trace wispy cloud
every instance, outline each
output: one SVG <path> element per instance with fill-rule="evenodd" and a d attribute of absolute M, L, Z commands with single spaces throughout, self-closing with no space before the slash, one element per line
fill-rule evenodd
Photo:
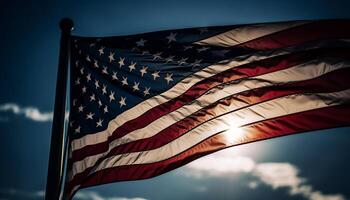
<path fill-rule="evenodd" d="M 255 189 L 262 183 L 268 185 L 273 189 L 284 188 L 288 189 L 288 194 L 292 196 L 299 195 L 309 200 L 345 200 L 344 196 L 340 194 L 326 194 L 313 188 L 312 185 L 308 184 L 306 178 L 300 177 L 299 175 L 299 169 L 295 166 L 289 163 L 257 163 L 252 159 L 248 157 L 233 156 L 229 149 L 219 152 L 211 156 L 204 157 L 191 163 L 186 166 L 188 168 L 182 173 L 186 176 L 190 176 L 195 178 L 216 177 L 226 177 L 231 174 L 243 173 L 251 175 L 257 179 L 254 181 L 250 181 L 247 185 L 250 189 Z"/>
<path fill-rule="evenodd" d="M 33 191 L 21 190 L 13 188 L 0 188 L 0 193 L 6 200 L 6 198 L 15 197 L 23 199 L 42 199 L 44 196 L 44 192 L 43 190 Z"/>
<path fill-rule="evenodd" d="M 22 115 L 31 120 L 33 120 L 39 122 L 45 122 L 52 121 L 53 115 L 53 113 L 51 112 L 43 112 L 38 109 L 39 108 L 33 107 L 22 107 L 14 103 L 5 103 L 7 104 L 0 105 L 0 112 L 8 112 L 12 113 L 16 115 Z"/>
<path fill-rule="evenodd" d="M 0 195 L 4 197 L 2 197 L 0 199 L 3 198 L 3 199 L 17 197 L 15 198 L 22 199 L 43 199 L 45 195 L 45 194 L 43 190 L 33 191 L 22 190 L 11 188 L 0 188 Z M 94 191 L 79 191 L 74 197 L 74 199 L 81 200 L 147 200 L 147 199 L 139 197 L 132 198 L 124 197 L 105 197 Z"/>
<path fill-rule="evenodd" d="M 294 166 L 288 163 L 260 163 L 262 164 L 257 164 L 254 170 L 253 171 L 253 175 L 259 177 L 262 182 L 269 185 L 274 189 L 276 189 L 282 187 L 288 187 L 295 188 L 305 181 L 305 180 L 299 177 L 298 176 L 298 169 Z"/>
<path fill-rule="evenodd" d="M 260 181 L 270 186 L 274 189 L 281 188 L 288 188 L 290 195 L 300 195 L 310 200 L 345 200 L 344 196 L 340 194 L 324 194 L 323 192 L 315 190 L 311 185 L 307 183 L 306 179 L 297 175 L 299 171 L 297 167 L 289 163 L 260 163 L 262 164 L 257 164 L 252 174 L 260 179 Z"/>
<path fill-rule="evenodd" d="M 75 199 L 82 200 L 147 200 L 147 199 L 139 197 L 127 198 L 129 197 L 104 197 L 102 196 L 98 193 L 94 191 L 79 191 L 74 197 Z"/>
<path fill-rule="evenodd" d="M 251 181 L 247 184 L 249 188 L 254 189 L 258 187 L 259 183 L 256 181 Z"/>
<path fill-rule="evenodd" d="M 216 176 L 220 177 L 230 173 L 234 173 L 251 172 L 255 166 L 255 162 L 251 158 L 245 157 L 230 157 L 223 152 L 221 152 L 213 156 L 208 156 L 195 161 L 186 166 L 191 170 L 185 171 L 185 175 L 192 176 L 196 178 L 201 178 L 209 176 Z"/>

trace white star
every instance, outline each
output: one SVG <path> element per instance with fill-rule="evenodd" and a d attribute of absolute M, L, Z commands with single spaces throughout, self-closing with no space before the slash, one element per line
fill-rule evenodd
<path fill-rule="evenodd" d="M 178 61 L 179 65 L 186 64 L 186 62 L 188 58 L 182 58 Z"/>
<path fill-rule="evenodd" d="M 99 103 L 99 107 L 103 106 L 102 105 L 102 103 L 100 99 L 99 98 L 98 105 Z"/>
<path fill-rule="evenodd" d="M 81 68 L 80 71 L 81 75 L 85 74 L 84 73 L 84 68 Z"/>
<path fill-rule="evenodd" d="M 75 66 L 78 67 L 79 65 L 79 61 L 78 59 L 75 63 Z"/>
<path fill-rule="evenodd" d="M 93 120 L 93 116 L 96 114 L 90 112 L 90 113 L 86 115 L 86 119 L 90 119 Z"/>
<path fill-rule="evenodd" d="M 82 126 L 78 126 L 75 130 L 75 133 L 80 133 L 81 127 Z"/>
<path fill-rule="evenodd" d="M 203 51 L 205 51 L 209 49 L 209 47 L 202 47 L 198 49 L 197 50 L 198 54 L 199 53 Z"/>
<path fill-rule="evenodd" d="M 150 88 L 145 87 L 145 89 L 143 93 L 144 93 L 144 96 L 151 94 L 149 92 Z"/>
<path fill-rule="evenodd" d="M 100 55 L 103 55 L 104 53 L 104 51 L 105 47 L 102 47 L 98 50 Z"/>
<path fill-rule="evenodd" d="M 134 52 L 136 51 L 139 51 L 139 48 L 135 47 L 134 47 L 130 50 Z"/>
<path fill-rule="evenodd" d="M 155 72 L 150 75 L 152 75 L 154 80 L 156 80 L 156 78 L 161 77 L 159 75 L 159 71 L 155 71 Z"/>
<path fill-rule="evenodd" d="M 80 79 L 79 76 L 75 82 L 75 85 L 79 85 L 80 83 Z"/>
<path fill-rule="evenodd" d="M 87 82 L 91 81 L 91 73 L 90 73 L 86 76 Z"/>
<path fill-rule="evenodd" d="M 115 53 L 111 52 L 110 51 L 109 57 L 108 55 L 109 61 L 110 63 L 115 60 L 114 57 Z"/>
<path fill-rule="evenodd" d="M 147 73 L 147 71 L 148 67 L 145 66 L 144 65 L 140 71 L 142 77 L 145 76 L 143 75 Z"/>
<path fill-rule="evenodd" d="M 102 91 L 103 95 L 107 93 L 106 88 L 107 90 L 106 85 L 103 85 Z"/>
<path fill-rule="evenodd" d="M 117 72 L 114 72 L 113 70 L 112 80 L 118 80 L 117 76 Z"/>
<path fill-rule="evenodd" d="M 134 91 L 138 90 L 137 91 L 139 90 L 139 84 L 141 83 L 137 82 L 139 83 L 135 82 L 134 81 L 133 90 Z"/>
<path fill-rule="evenodd" d="M 123 78 L 122 83 L 122 85 L 128 85 L 127 78 L 128 77 L 121 77 Z"/>
<path fill-rule="evenodd" d="M 76 106 L 77 99 L 73 99 L 73 106 Z"/>
<path fill-rule="evenodd" d="M 200 63 L 203 61 L 201 60 L 196 59 L 194 63 L 190 64 L 195 67 L 197 66 L 200 66 Z"/>
<path fill-rule="evenodd" d="M 153 60 L 160 59 L 161 59 L 161 56 L 159 56 L 163 53 L 161 52 L 159 52 L 153 55 Z"/>
<path fill-rule="evenodd" d="M 130 72 L 135 69 L 136 62 L 132 62 L 130 66 L 129 64 L 129 70 Z"/>
<path fill-rule="evenodd" d="M 108 113 L 108 108 L 106 104 L 104 108 L 104 113 Z"/>
<path fill-rule="evenodd" d="M 99 81 L 97 80 L 95 80 L 95 85 L 96 89 L 100 87 L 99 85 Z"/>
<path fill-rule="evenodd" d="M 177 34 L 178 33 L 173 33 L 171 32 L 169 36 L 165 37 L 168 39 L 168 43 L 173 42 L 171 41 L 176 41 L 176 38 L 175 38 Z"/>
<path fill-rule="evenodd" d="M 84 106 L 80 105 L 78 108 L 78 112 L 83 112 Z"/>
<path fill-rule="evenodd" d="M 120 57 L 120 59 L 118 63 L 120 68 L 125 65 L 124 62 L 125 58 Z"/>
<path fill-rule="evenodd" d="M 172 76 L 174 74 L 169 74 L 167 73 L 165 78 L 164 78 L 167 82 L 168 85 L 170 82 L 171 81 L 173 81 Z"/>
<path fill-rule="evenodd" d="M 91 60 L 88 54 L 86 57 L 86 59 L 89 63 Z"/>
<path fill-rule="evenodd" d="M 87 87 L 85 85 L 82 89 L 82 93 L 86 93 L 87 89 Z"/>
<path fill-rule="evenodd" d="M 165 63 L 172 62 L 174 61 L 174 57 L 176 56 L 170 56 L 164 60 L 167 62 Z"/>
<path fill-rule="evenodd" d="M 102 119 L 98 119 L 100 120 L 95 124 L 97 124 L 96 127 L 102 127 L 102 124 L 103 120 Z"/>
<path fill-rule="evenodd" d="M 188 45 L 190 46 L 184 46 L 184 51 L 188 50 L 189 49 L 193 48 L 193 46 L 192 46 Z"/>
<path fill-rule="evenodd" d="M 142 48 L 145 44 L 145 42 L 148 42 L 142 38 L 140 40 L 136 42 L 137 47 L 138 46 L 142 46 Z"/>
<path fill-rule="evenodd" d="M 107 67 L 103 67 L 102 74 L 108 74 Z"/>
<path fill-rule="evenodd" d="M 71 121 L 69 124 L 70 128 L 71 126 L 72 128 L 74 121 Z"/>
<path fill-rule="evenodd" d="M 149 51 L 142 51 L 142 55 L 149 54 Z"/>
<path fill-rule="evenodd" d="M 119 101 L 120 107 L 127 105 L 126 104 L 125 100 L 126 102 L 126 97 L 121 97 L 121 100 Z"/>
<path fill-rule="evenodd" d="M 113 100 L 115 100 L 114 94 L 116 93 L 112 91 L 111 90 L 109 97 L 111 103 Z"/>
<path fill-rule="evenodd" d="M 99 68 L 98 61 L 96 60 L 94 60 L 94 66 L 95 68 Z"/>
<path fill-rule="evenodd" d="M 92 94 L 90 97 L 90 101 L 95 101 L 96 99 L 95 98 L 95 94 Z"/>

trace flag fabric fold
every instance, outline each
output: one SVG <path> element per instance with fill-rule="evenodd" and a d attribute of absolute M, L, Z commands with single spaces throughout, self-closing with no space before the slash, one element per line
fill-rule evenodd
<path fill-rule="evenodd" d="M 350 125 L 350 20 L 322 20 L 320 21 L 300 21 L 197 28 L 163 31 L 133 35 L 97 38 L 73 36 L 71 54 L 70 115 L 68 131 L 69 139 L 66 189 L 65 193 L 70 197 L 79 189 L 112 182 L 151 178 L 179 167 L 200 157 L 228 147 L 280 136 L 327 128 L 346 126 Z"/>

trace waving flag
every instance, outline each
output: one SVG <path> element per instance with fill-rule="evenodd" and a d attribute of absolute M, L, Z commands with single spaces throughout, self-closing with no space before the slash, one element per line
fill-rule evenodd
<path fill-rule="evenodd" d="M 324 21 L 305 21 L 199 28 L 165 31 L 127 36 L 96 38 L 72 37 L 71 61 L 71 101 L 69 127 L 69 151 L 66 193 L 72 196 L 78 189 L 110 182 L 150 178 L 181 166 L 197 158 L 227 147 L 284 135 L 308 131 L 350 125 L 350 20 L 326 20 Z"/>

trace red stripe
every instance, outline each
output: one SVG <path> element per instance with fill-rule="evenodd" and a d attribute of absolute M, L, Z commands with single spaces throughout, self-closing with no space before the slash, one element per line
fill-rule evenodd
<path fill-rule="evenodd" d="M 324 75 L 314 79 L 282 85 L 260 88 L 240 93 L 223 99 L 213 104 L 186 118 L 171 125 L 152 137 L 139 140 L 121 145 L 112 149 L 104 158 L 111 157 L 111 156 L 126 153 L 144 151 L 158 148 L 185 134 L 190 130 L 207 121 L 215 115 L 217 117 L 216 112 L 216 108 L 231 104 L 234 101 L 248 102 L 249 106 L 254 104 L 281 97 L 293 94 L 300 93 L 322 92 L 324 93 L 342 90 L 350 88 L 350 68 L 345 68 Z M 80 157 L 75 157 L 71 159 L 81 160 L 84 159 L 87 155 L 79 155 Z M 70 163 L 70 169 L 73 163 Z M 88 153 L 95 153 L 93 152 L 85 152 Z"/>
<path fill-rule="evenodd" d="M 319 50 L 300 52 L 283 56 L 280 56 L 250 64 L 244 65 L 244 67 L 235 68 L 216 75 L 200 82 L 182 95 L 166 103 L 160 105 L 150 110 L 134 120 L 129 121 L 117 128 L 107 141 L 98 144 L 86 146 L 78 150 L 72 152 L 72 160 L 76 161 L 90 155 L 101 153 L 107 151 L 109 142 L 123 136 L 132 131 L 146 126 L 158 118 L 168 113 L 173 111 L 203 94 L 209 89 L 226 82 L 243 79 L 248 77 L 260 75 L 288 68 L 319 57 L 320 58 L 327 56 L 345 57 L 349 57 L 349 53 L 344 50 L 333 50 L 325 49 Z"/>
<path fill-rule="evenodd" d="M 254 90 L 253 92 L 247 92 L 243 93 L 239 99 L 243 101 L 248 102 L 251 104 L 261 101 L 268 100 L 272 98 L 277 98 L 277 97 L 295 93 L 302 91 L 303 92 L 322 92 L 338 90 L 342 90 L 350 87 L 350 80 L 346 78 L 350 75 L 350 69 L 343 69 L 328 74 L 313 80 L 285 85 L 286 86 L 271 87 Z M 200 114 L 187 119 L 191 121 L 185 120 L 179 123 L 172 127 L 174 129 L 169 128 L 161 132 L 157 135 L 155 137 L 127 144 L 114 149 L 104 158 L 113 156 L 113 154 L 120 154 L 124 152 L 130 153 L 134 151 L 153 149 L 161 146 L 168 142 L 173 140 L 185 133 L 189 129 L 199 124 L 200 121 L 206 121 L 207 113 L 213 111 L 206 111 Z"/>
<path fill-rule="evenodd" d="M 329 39 L 346 38 L 350 38 L 350 20 L 328 20 L 326 21 L 317 21 L 306 24 L 281 31 L 264 36 L 241 44 L 237 45 L 237 47 L 244 47 L 259 50 L 274 49 L 281 48 L 289 46 L 296 45 L 311 41 Z"/>
<path fill-rule="evenodd" d="M 88 173 L 84 172 L 78 175 L 73 181 L 69 183 L 68 190 L 70 190 L 76 185 L 81 184 L 81 188 L 97 185 L 109 183 L 117 181 L 136 180 L 150 178 L 164 173 L 184 165 L 198 158 L 222 149 L 226 148 L 224 141 L 223 135 L 218 134 L 201 142 L 184 152 L 166 160 L 150 164 L 145 164 L 122 166 L 101 170 L 87 177 Z M 248 126 L 242 127 L 243 132 L 247 132 L 239 143 L 233 145 L 237 145 L 256 141 L 275 137 L 309 131 L 350 125 L 350 105 L 340 105 L 314 110 L 308 111 L 255 123 Z"/>
<path fill-rule="evenodd" d="M 168 127 L 152 137 L 139 140 L 121 145 L 111 150 L 105 157 L 108 157 L 120 154 L 134 152 L 145 151 L 158 148 L 168 143 L 185 134 L 190 130 L 207 121 L 215 115 L 217 108 L 229 105 L 234 101 L 248 102 L 249 106 L 266 101 L 285 96 L 298 93 L 313 93 L 320 92 L 325 93 L 343 90 L 350 88 L 350 69 L 348 68 L 342 70 L 338 70 L 322 76 L 318 78 L 306 81 L 293 83 L 285 85 L 267 87 L 244 92 L 231 96 L 213 104 L 186 118 Z"/>

